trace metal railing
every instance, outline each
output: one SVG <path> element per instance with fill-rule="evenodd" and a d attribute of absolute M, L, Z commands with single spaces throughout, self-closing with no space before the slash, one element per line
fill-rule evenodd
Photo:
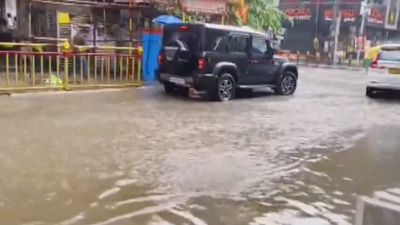
<path fill-rule="evenodd" d="M 352 54 L 350 54 L 346 57 L 338 57 L 337 63 L 333 63 L 333 59 L 332 57 L 322 56 L 318 53 L 314 55 L 307 52 L 305 53 L 284 51 L 280 51 L 277 55 L 284 57 L 297 64 L 297 65 L 314 66 L 331 66 L 344 67 L 361 68 L 365 67 L 367 62 L 363 59 L 361 59 L 359 63 L 357 61 Z"/>
<path fill-rule="evenodd" d="M 66 44 L 58 44 L 54 46 L 63 51 L 45 52 L 40 50 L 40 48 L 48 47 L 48 44 L 33 44 L 19 43 L 15 46 L 21 46 L 21 51 L 0 51 L 0 93 L 8 93 L 47 90 L 64 90 L 85 89 L 142 86 L 141 73 L 141 48 L 119 47 L 110 47 L 74 46 L 75 51 L 71 51 L 71 47 Z"/>

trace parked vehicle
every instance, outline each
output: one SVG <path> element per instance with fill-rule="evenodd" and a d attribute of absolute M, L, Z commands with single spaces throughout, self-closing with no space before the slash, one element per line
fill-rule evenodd
<path fill-rule="evenodd" d="M 207 94 L 211 100 L 220 101 L 227 101 L 233 99 L 237 89 L 250 89 L 262 87 L 270 87 L 277 95 L 291 95 L 296 91 L 298 75 L 298 67 L 283 57 L 274 57 L 275 52 L 267 35 L 253 30 L 247 27 L 239 27 L 202 23 L 180 23 L 167 25 L 164 28 L 162 46 L 158 59 L 158 69 L 156 73 L 158 80 L 163 84 L 166 93 L 191 91 L 201 95 Z"/>
<path fill-rule="evenodd" d="M 368 76 L 368 81 L 366 89 L 366 96 L 371 97 L 375 97 L 376 93 L 382 91 L 391 91 L 395 90 L 400 91 L 400 44 L 390 44 L 386 45 L 382 45 L 374 58 L 370 64 L 369 68 L 367 72 Z"/>

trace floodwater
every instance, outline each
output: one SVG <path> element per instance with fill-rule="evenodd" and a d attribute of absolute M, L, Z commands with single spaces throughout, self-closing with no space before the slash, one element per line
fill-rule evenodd
<path fill-rule="evenodd" d="M 32 95 L 0 98 L 0 212 L 1 224 L 14 225 L 47 225 L 51 224 L 70 225 L 189 225 L 345 225 L 352 224 L 355 205 L 355 197 L 360 194 L 369 194 L 376 190 L 400 185 L 400 100 L 396 98 L 371 100 L 365 97 L 365 75 L 359 72 L 313 69 L 302 69 L 298 92 L 292 97 L 265 95 L 222 103 L 215 103 L 166 96 L 159 87 L 99 93 L 77 93 L 46 95 Z"/>

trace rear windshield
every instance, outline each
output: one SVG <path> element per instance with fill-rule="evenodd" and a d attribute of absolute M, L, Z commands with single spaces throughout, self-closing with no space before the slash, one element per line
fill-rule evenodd
<path fill-rule="evenodd" d="M 200 49 L 201 45 L 201 33 L 202 27 L 199 25 L 195 25 L 175 24 L 173 25 L 168 25 L 164 27 L 162 44 L 165 46 L 173 45 L 174 41 L 178 40 L 186 44 L 191 51 L 197 51 Z"/>
<path fill-rule="evenodd" d="M 396 61 L 400 62 L 400 49 L 395 49 L 391 50 L 382 50 L 379 57 L 379 60 L 392 61 Z"/>

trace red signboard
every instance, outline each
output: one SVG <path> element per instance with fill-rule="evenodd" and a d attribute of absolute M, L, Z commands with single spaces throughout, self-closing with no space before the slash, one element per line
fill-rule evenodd
<path fill-rule="evenodd" d="M 368 16 L 367 21 L 371 23 L 383 24 L 385 19 L 385 12 L 381 10 L 372 8 L 371 11 L 370 15 Z"/>
<path fill-rule="evenodd" d="M 284 11 L 285 13 L 286 14 L 293 19 L 298 20 L 310 20 L 312 16 L 311 12 L 309 8 L 305 8 L 303 9 L 287 9 Z"/>
<path fill-rule="evenodd" d="M 341 16 L 342 21 L 347 22 L 354 22 L 356 19 L 357 15 L 355 11 L 353 10 L 340 10 Z M 326 9 L 328 10 L 324 10 L 324 16 L 325 20 L 330 21 L 331 21 L 334 15 L 334 11 L 331 9 Z"/>

